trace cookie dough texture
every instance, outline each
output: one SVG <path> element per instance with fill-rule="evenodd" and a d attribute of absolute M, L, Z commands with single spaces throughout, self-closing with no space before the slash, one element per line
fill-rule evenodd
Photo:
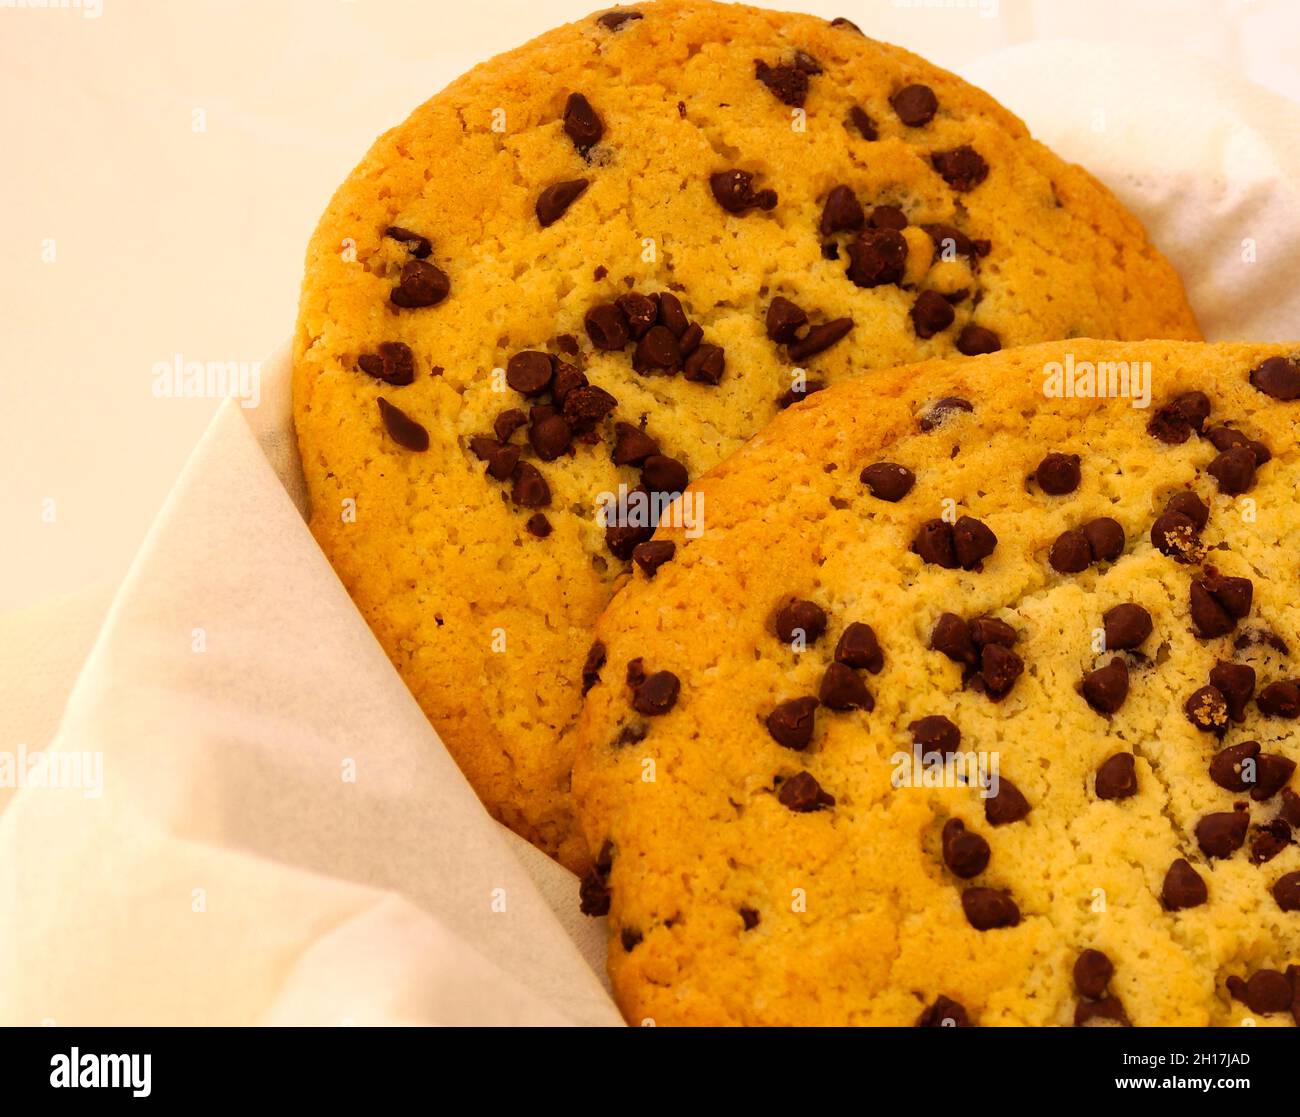
<path fill-rule="evenodd" d="M 309 248 L 295 347 L 295 419 L 313 508 L 312 529 L 373 629 L 486 805 L 516 831 L 577 867 L 586 861 L 569 802 L 571 733 L 581 705 L 580 673 L 594 621 L 630 568 L 610 552 L 594 514 L 596 494 L 638 484 L 638 469 L 611 463 L 612 424 L 639 422 L 694 478 L 719 462 L 776 414 L 797 362 L 765 333 L 766 310 L 778 295 L 805 309 L 814 325 L 849 317 L 849 336 L 801 362 L 810 381 L 830 382 L 919 359 L 954 355 L 965 326 L 993 331 L 1003 347 L 1067 336 L 1198 337 L 1177 276 L 1111 195 L 1087 173 L 1056 158 L 988 96 L 904 51 L 817 18 L 688 0 L 638 4 L 623 23 L 591 16 L 473 69 L 379 140 L 331 201 Z M 539 461 L 522 430 L 512 438 L 549 485 L 549 506 L 521 510 L 468 447 L 504 410 L 532 404 L 492 374 L 527 349 L 560 355 L 618 401 L 587 441 L 553 461 Z M 708 343 L 726 351 L 720 383 L 633 372 L 632 349 L 600 351 L 583 328 L 588 309 L 631 291 L 675 294 Z M 895 277 L 889 244 L 863 265 L 867 287 L 849 280 L 850 246 L 879 205 L 903 210 L 906 263 Z M 419 257 L 445 275 L 450 292 L 435 305 L 402 308 L 389 299 L 405 267 Z M 753 192 L 776 191 L 775 205 L 732 214 L 715 198 L 710 176 L 735 169 L 752 174 Z M 393 342 L 409 347 L 413 381 L 397 387 L 359 369 Z M 428 450 L 411 451 L 384 429 L 379 396 L 427 430 Z M 822 212 L 833 187 L 846 186 L 868 217 L 836 211 L 849 227 L 821 233 Z M 565 129 L 570 94 L 582 93 L 601 123 L 598 143 L 583 112 Z M 923 225 L 949 225 L 980 246 L 934 240 Z M 577 198 L 542 196 L 552 185 L 587 180 Z M 934 93 L 933 118 L 910 127 L 930 110 L 924 93 L 890 101 L 911 84 Z M 923 290 L 929 295 L 919 337 L 910 312 Z M 539 539 L 525 525 L 540 510 L 551 530 Z M 932 156 L 966 147 L 978 155 L 936 160 Z M 565 334 L 580 342 L 576 355 L 556 347 Z M 384 235 L 394 225 L 431 243 Z"/>
<path fill-rule="evenodd" d="M 665 1024 L 912 1024 L 942 996 L 961 1006 L 973 1025 L 1066 1025 L 1096 999 L 1079 995 L 1071 971 L 1084 950 L 1101 950 L 1115 968 L 1106 990 L 1134 1025 L 1292 1024 L 1292 1008 L 1259 1015 L 1227 993 L 1227 983 L 1300 962 L 1300 910 L 1284 910 L 1272 890 L 1300 865 L 1294 840 L 1297 783 L 1282 763 L 1286 784 L 1260 801 L 1215 785 L 1208 768 L 1218 750 L 1249 740 L 1289 762 L 1300 760 L 1295 724 L 1263 695 L 1267 684 L 1296 677 L 1300 622 L 1294 606 L 1300 535 L 1300 403 L 1276 400 L 1250 386 L 1249 370 L 1294 347 L 1068 341 L 956 362 L 928 362 L 835 386 L 792 409 L 692 488 L 707 525 L 699 539 L 661 528 L 678 552 L 648 580 L 638 572 L 597 624 L 609 661 L 583 712 L 573 787 L 611 897 L 609 971 L 627 1019 Z M 961 731 L 960 750 L 989 754 L 1029 805 L 996 823 L 975 786 L 895 786 L 896 756 L 913 752 L 912 723 L 940 714 Z M 879 672 L 854 671 L 875 699 L 873 710 L 816 708 L 807 749 L 782 747 L 764 722 L 778 704 L 819 693 L 843 631 L 853 622 L 873 626 L 883 657 Z M 930 643 L 942 614 L 1009 624 L 1023 671 L 1000 700 Z M 1145 410 L 1124 399 L 1045 399 L 1044 367 L 1074 362 L 1150 362 L 1154 402 Z M 996 548 L 969 571 L 926 562 L 910 548 L 924 521 L 944 516 L 976 518 L 996 534 Z M 1195 728 L 1183 708 L 1221 660 L 1253 667 L 1256 695 L 1221 736 Z M 1190 589 L 1209 570 L 1253 581 L 1253 601 L 1230 633 L 1211 639 L 1194 632 Z M 1210 509 L 1197 560 L 1183 563 L 1153 547 L 1149 530 L 1174 494 L 1194 492 Z M 1057 572 L 1048 557 L 1060 534 L 1100 517 L 1119 522 L 1123 552 L 1074 574 Z M 1224 424 L 1272 450 L 1241 494 L 1226 495 L 1215 480 Z M 681 688 L 672 710 L 649 718 L 633 709 L 624 666 L 636 658 L 639 673 L 673 672 Z M 773 621 L 790 600 L 811 601 L 826 614 L 826 632 L 800 650 L 778 639 Z M 963 910 L 963 894 L 978 887 L 1007 893 L 1019 910 L 1019 925 L 977 931 Z M 946 863 L 941 834 L 952 819 L 987 842 L 985 868 L 965 880 Z M 1084 677 L 1119 657 L 1129 673 L 1128 696 L 1107 716 L 1079 692 Z M 1161 901 L 1168 869 L 1182 857 L 1206 884 L 1206 902 L 1171 912 Z M 882 459 L 913 471 L 915 485 L 895 503 L 876 498 L 859 475 Z M 1098 795 L 1098 768 L 1115 753 L 1132 756 L 1136 793 L 1109 800 Z M 1078 486 L 1053 496 L 1038 482 L 1038 464 L 1051 452 L 1078 457 Z M 1143 627 L 1102 618 L 1121 603 L 1147 610 L 1152 631 L 1131 650 L 1100 651 L 1099 630 L 1137 640 Z M 782 787 L 806 771 L 835 804 L 799 813 L 783 804 Z M 1216 835 L 1197 824 L 1216 813 L 1246 813 L 1238 849 L 1207 855 Z M 1212 405 L 1200 437 L 1162 405 L 1198 390 Z M 947 396 L 970 402 L 925 433 L 922 420 Z M 1300 366 L 1289 365 L 1289 390 L 1300 395 Z M 1158 420 L 1172 444 L 1147 431 Z"/>

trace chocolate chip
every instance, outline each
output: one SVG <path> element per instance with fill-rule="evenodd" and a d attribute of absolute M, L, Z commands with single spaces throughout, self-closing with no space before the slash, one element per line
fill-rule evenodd
<path fill-rule="evenodd" d="M 539 538 L 545 538 L 549 536 L 553 529 L 547 517 L 539 512 L 529 518 L 525 526 L 529 533 Z"/>
<path fill-rule="evenodd" d="M 576 387 L 564 394 L 562 411 L 565 419 L 577 435 L 586 435 L 616 408 L 618 402 L 610 393 L 594 385 L 585 385 L 580 387 Z"/>
<path fill-rule="evenodd" d="M 944 330 L 954 322 L 955 313 L 948 301 L 940 294 L 931 290 L 925 290 L 919 294 L 910 312 L 915 332 L 919 339 L 927 339 Z"/>
<path fill-rule="evenodd" d="M 1293 719 L 1300 716 L 1300 683 L 1294 680 L 1280 680 L 1269 684 L 1262 689 L 1257 699 L 1257 704 L 1261 712 L 1267 716 Z"/>
<path fill-rule="evenodd" d="M 864 34 L 859 26 L 850 20 L 844 17 L 836 17 L 829 22 L 831 26 L 839 29 L 852 31 L 860 35 Z"/>
<path fill-rule="evenodd" d="M 938 753 L 946 757 L 959 749 L 961 738 L 960 730 L 953 722 L 943 715 L 928 715 L 910 723 L 908 727 L 913 739 L 913 744 L 920 747 L 923 757 L 932 753 Z"/>
<path fill-rule="evenodd" d="M 551 496 L 548 484 L 536 467 L 527 462 L 518 462 L 513 473 L 513 483 L 511 497 L 513 503 L 521 507 L 530 508 L 544 507 L 550 504 Z"/>
<path fill-rule="evenodd" d="M 874 207 L 868 219 L 868 224 L 873 228 L 894 230 L 900 232 L 908 227 L 909 221 L 905 213 L 898 207 L 885 204 Z"/>
<path fill-rule="evenodd" d="M 994 617 L 987 616 L 974 619 L 968 624 L 972 638 L 977 645 L 997 644 L 1006 647 L 1013 647 L 1019 636 L 1011 625 Z"/>
<path fill-rule="evenodd" d="M 788 349 L 788 355 L 791 361 L 799 363 L 826 350 L 846 336 L 852 329 L 854 324 L 852 318 L 842 317 L 825 322 L 810 328 L 803 339 L 791 343 Z"/>
<path fill-rule="evenodd" d="M 1026 798 L 1013 783 L 1005 778 L 999 778 L 998 783 L 998 790 L 996 794 L 984 800 L 984 810 L 986 821 L 994 827 L 1010 824 L 1024 819 L 1032 809 Z"/>
<path fill-rule="evenodd" d="M 938 107 L 937 97 L 929 87 L 921 84 L 911 84 L 901 89 L 890 98 L 890 103 L 901 122 L 908 127 L 920 127 L 928 123 L 933 119 Z"/>
<path fill-rule="evenodd" d="M 823 609 L 813 601 L 796 599 L 783 606 L 778 612 L 775 619 L 775 630 L 778 637 L 783 643 L 792 643 L 797 637 L 805 647 L 815 643 L 825 632 L 828 621 L 827 615 Z"/>
<path fill-rule="evenodd" d="M 1221 734 L 1226 730 L 1228 722 L 1227 703 L 1221 691 L 1216 686 L 1205 686 L 1194 691 L 1184 704 L 1184 711 L 1191 724 L 1200 730 L 1215 732 Z"/>
<path fill-rule="evenodd" d="M 613 462 L 618 465 L 640 465 L 648 458 L 659 453 L 659 446 L 656 440 L 637 427 L 624 422 L 620 422 L 615 425 L 615 443 L 613 453 Z"/>
<path fill-rule="evenodd" d="M 385 231 L 385 236 L 389 238 L 405 244 L 412 256 L 418 259 L 425 259 L 432 253 L 432 245 L 429 239 L 419 234 L 405 228 L 397 226 L 390 226 Z"/>
<path fill-rule="evenodd" d="M 751 930 L 760 924 L 760 913 L 755 909 L 743 906 L 738 909 L 745 932 Z"/>
<path fill-rule="evenodd" d="M 1088 568 L 1094 559 L 1086 537 L 1081 531 L 1072 529 L 1064 532 L 1055 540 L 1049 552 L 1049 563 L 1053 569 L 1060 573 L 1078 573 Z"/>
<path fill-rule="evenodd" d="M 858 131 L 864 140 L 875 142 L 878 138 L 878 128 L 875 120 L 864 110 L 859 106 L 855 105 L 850 108 L 849 117 L 850 122 Z"/>
<path fill-rule="evenodd" d="M 831 189 L 824 204 L 819 226 L 821 235 L 825 237 L 837 232 L 862 229 L 865 217 L 862 207 L 852 189 L 844 185 L 837 185 Z"/>
<path fill-rule="evenodd" d="M 416 452 L 428 451 L 429 437 L 426 429 L 400 409 L 380 396 L 377 401 L 383 424 L 389 435 L 400 447 Z"/>
<path fill-rule="evenodd" d="M 1239 495 L 1248 491 L 1254 485 L 1257 462 L 1255 452 L 1247 447 L 1238 447 L 1221 452 L 1206 468 L 1208 473 L 1216 479 L 1220 492 L 1229 495 Z"/>
<path fill-rule="evenodd" d="M 955 569 L 958 564 L 955 550 L 952 525 L 941 519 L 931 519 L 922 524 L 912 542 L 911 549 L 925 562 L 934 564 L 947 569 Z"/>
<path fill-rule="evenodd" d="M 1227 578 L 1211 572 L 1205 578 L 1193 581 L 1190 587 L 1190 611 L 1193 624 L 1199 635 L 1209 638 L 1225 635 L 1235 627 L 1237 621 L 1248 614 L 1253 594 L 1253 584 L 1246 578 Z"/>
<path fill-rule="evenodd" d="M 479 460 L 487 462 L 487 474 L 497 481 L 509 480 L 513 475 L 520 458 L 521 450 L 516 446 L 509 446 L 500 441 L 482 436 L 473 436 L 469 443 L 471 450 Z"/>
<path fill-rule="evenodd" d="M 1281 803 L 1279 810 L 1279 817 L 1286 821 L 1291 827 L 1300 829 L 1300 794 L 1289 788 L 1285 788 L 1280 793 Z"/>
<path fill-rule="evenodd" d="M 798 331 L 808 322 L 808 315 L 790 300 L 782 296 L 775 296 L 769 306 L 766 316 L 765 325 L 767 336 L 772 340 L 780 344 L 790 344 L 796 340 Z"/>
<path fill-rule="evenodd" d="M 625 561 L 630 560 L 635 547 L 639 544 L 650 540 L 655 529 L 650 526 L 638 526 L 611 524 L 606 527 L 605 538 L 606 546 L 615 557 Z"/>
<path fill-rule="evenodd" d="M 966 399 L 959 397 L 944 397 L 932 404 L 921 417 L 919 421 L 919 428 L 924 433 L 930 432 L 944 425 L 950 418 L 961 413 L 970 413 L 974 411 L 973 405 Z"/>
<path fill-rule="evenodd" d="M 815 725 L 814 713 L 819 704 L 819 699 L 811 697 L 801 697 L 778 704 L 765 718 L 765 724 L 769 733 L 778 744 L 797 751 L 805 749 L 811 741 Z"/>
<path fill-rule="evenodd" d="M 719 383 L 725 371 L 725 352 L 721 347 L 711 344 L 699 344 L 684 361 L 684 378 L 689 382 L 715 385 Z"/>
<path fill-rule="evenodd" d="M 1020 656 L 1004 647 L 997 644 L 988 644 L 982 648 L 981 657 L 980 676 L 987 694 L 994 699 L 1004 697 L 1012 688 L 1015 682 L 1024 671 L 1024 663 Z"/>
<path fill-rule="evenodd" d="M 637 343 L 633 359 L 633 366 L 636 371 L 643 374 L 658 372 L 673 374 L 680 370 L 682 361 L 678 340 L 665 326 L 656 325 L 651 327 Z"/>
<path fill-rule="evenodd" d="M 648 577 L 653 578 L 658 568 L 674 557 L 676 547 L 674 541 L 652 541 L 639 544 L 632 551 L 632 561 L 638 565 Z"/>
<path fill-rule="evenodd" d="M 555 370 L 551 388 L 553 396 L 556 402 L 563 405 L 566 397 L 572 392 L 589 386 L 589 381 L 585 374 L 574 366 L 564 361 L 556 359 Z"/>
<path fill-rule="evenodd" d="M 783 410 L 795 404 L 802 402 L 810 395 L 825 389 L 825 383 L 816 379 L 803 380 L 797 379 L 788 390 L 779 397 L 776 402 L 778 409 Z"/>
<path fill-rule="evenodd" d="M 1116 560 L 1122 555 L 1125 543 L 1124 533 L 1120 524 L 1112 518 L 1103 517 L 1087 522 L 1081 529 L 1087 541 L 1094 560 L 1099 562 Z"/>
<path fill-rule="evenodd" d="M 956 343 L 957 350 L 963 355 L 970 356 L 989 354 L 1001 350 L 1001 342 L 999 336 L 992 330 L 969 323 L 961 330 Z"/>
<path fill-rule="evenodd" d="M 862 622 L 852 622 L 846 628 L 840 638 L 834 652 L 834 660 L 851 668 L 864 669 L 873 674 L 879 673 L 883 667 L 884 657 L 875 633 L 871 626 Z"/>
<path fill-rule="evenodd" d="M 584 156 L 603 136 L 603 123 L 584 94 L 573 92 L 567 100 L 563 117 L 565 133 L 569 136 L 578 152 Z"/>
<path fill-rule="evenodd" d="M 1137 648 L 1148 638 L 1153 630 L 1152 620 L 1147 610 L 1141 606 L 1129 602 L 1115 606 L 1103 615 L 1106 650 L 1114 651 Z"/>
<path fill-rule="evenodd" d="M 1194 525 L 1197 531 L 1204 529 L 1208 521 L 1209 515 L 1209 508 L 1195 493 L 1189 490 L 1182 490 L 1171 496 L 1166 505 L 1166 512 L 1180 514 L 1188 518 Z"/>
<path fill-rule="evenodd" d="M 1195 523 L 1187 516 L 1180 512 L 1167 510 L 1154 521 L 1150 533 L 1151 543 L 1157 550 L 1183 564 L 1199 562 L 1204 555 L 1204 549 Z"/>
<path fill-rule="evenodd" d="M 961 820 L 952 817 L 944 825 L 941 838 L 943 860 L 949 870 L 961 879 L 972 879 L 986 868 L 990 858 L 990 847 L 985 839 L 967 829 Z"/>
<path fill-rule="evenodd" d="M 414 378 L 414 357 L 409 347 L 402 342 L 385 342 L 378 345 L 376 354 L 363 354 L 358 360 L 358 368 L 368 375 L 392 386 L 405 386 L 411 384 Z"/>
<path fill-rule="evenodd" d="M 522 351 L 512 356 L 507 363 L 506 374 L 507 384 L 514 390 L 528 397 L 538 396 L 549 389 L 554 373 L 554 358 L 549 354 L 538 351 Z"/>
<path fill-rule="evenodd" d="M 1199 906 L 1207 902 L 1208 894 L 1206 883 L 1186 859 L 1179 858 L 1172 863 L 1163 881 L 1161 896 L 1163 906 L 1170 911 L 1183 910 Z"/>
<path fill-rule="evenodd" d="M 1288 784 L 1297 767 L 1295 762 L 1279 754 L 1264 754 L 1259 757 L 1256 772 L 1256 785 L 1251 794 L 1252 799 L 1259 802 L 1266 801 Z"/>
<path fill-rule="evenodd" d="M 937 621 L 932 631 L 930 645 L 932 649 L 940 652 L 952 660 L 972 667 L 979 661 L 980 653 L 971 635 L 970 626 L 959 615 L 952 613 L 944 613 Z"/>
<path fill-rule="evenodd" d="M 722 208 L 730 213 L 740 215 L 754 208 L 769 211 L 776 206 L 778 199 L 775 190 L 767 189 L 755 192 L 753 188 L 754 174 L 739 170 L 731 170 L 713 173 L 710 177 L 710 188 L 715 199 Z"/>
<path fill-rule="evenodd" d="M 966 257 L 972 266 L 976 265 L 980 257 L 987 255 L 991 248 L 990 242 L 986 240 L 973 240 L 960 230 L 953 226 L 941 223 L 922 225 L 923 230 L 930 236 L 935 249 L 943 260 L 952 260 L 958 257 Z"/>
<path fill-rule="evenodd" d="M 961 1004 L 941 994 L 931 1005 L 926 1008 L 918 1019 L 915 1026 L 928 1028 L 949 1027 L 971 1027 L 967 1012 Z"/>
<path fill-rule="evenodd" d="M 701 346 L 704 337 L 703 330 L 697 323 L 689 323 L 679 337 L 679 348 L 684 357 L 688 357 L 695 353 Z M 661 310 L 661 324 L 663 324 L 663 315 Z M 709 348 L 717 348 L 721 347 L 712 346 Z"/>
<path fill-rule="evenodd" d="M 1194 391 L 1179 396 L 1167 404 L 1159 408 L 1148 424 L 1148 431 L 1160 441 L 1172 445 L 1184 443 L 1194 432 L 1200 434 L 1210 413 L 1211 404 L 1204 392 Z"/>
<path fill-rule="evenodd" d="M 988 174 L 989 168 L 987 162 L 970 145 L 962 145 L 952 150 L 933 153 L 931 157 L 932 165 L 949 186 L 960 192 L 970 191 L 984 181 Z"/>
<path fill-rule="evenodd" d="M 1262 751 L 1259 742 L 1251 740 L 1224 748 L 1212 760 L 1209 767 L 1209 773 L 1214 783 L 1231 792 L 1246 792 L 1255 786 L 1257 772 L 1257 759 Z"/>
<path fill-rule="evenodd" d="M 625 676 L 626 684 L 634 690 L 642 684 L 646 678 L 644 667 L 644 661 L 642 657 L 636 657 L 627 663 Z"/>
<path fill-rule="evenodd" d="M 1114 753 L 1098 767 L 1095 779 L 1095 790 L 1098 798 L 1105 801 L 1117 800 L 1131 797 L 1137 793 L 1137 782 L 1135 768 L 1135 758 L 1131 753 Z"/>
<path fill-rule="evenodd" d="M 620 296 L 615 300 L 615 304 L 623 313 L 631 337 L 635 340 L 641 339 L 651 327 L 658 322 L 659 304 L 657 299 L 638 292 L 633 291 Z"/>
<path fill-rule="evenodd" d="M 1291 983 L 1283 972 L 1270 969 L 1258 970 L 1247 982 L 1234 976 L 1227 979 L 1227 986 L 1233 996 L 1247 1005 L 1252 1012 L 1261 1015 L 1289 1011 L 1296 996 Z"/>
<path fill-rule="evenodd" d="M 597 16 L 597 22 L 608 30 L 615 32 L 623 28 L 628 22 L 644 19 L 643 14 L 635 10 L 615 9 Z"/>
<path fill-rule="evenodd" d="M 805 102 L 809 86 L 809 73 L 802 67 L 782 63 L 776 66 L 770 66 L 759 59 L 755 64 L 755 77 L 767 87 L 782 103 L 794 107 L 802 107 Z"/>
<path fill-rule="evenodd" d="M 657 494 L 676 494 L 684 491 L 690 480 L 685 466 L 679 460 L 660 454 L 655 454 L 646 458 L 641 467 L 642 480 L 648 491 Z"/>
<path fill-rule="evenodd" d="M 865 684 L 853 669 L 842 663 L 832 662 L 827 668 L 822 680 L 819 691 L 819 698 L 822 705 L 830 709 L 840 711 L 856 709 L 870 710 L 874 709 L 874 700 Z"/>
<path fill-rule="evenodd" d="M 1120 709 L 1126 699 L 1129 688 L 1129 674 L 1127 665 L 1121 657 L 1113 657 L 1107 665 L 1085 675 L 1082 684 L 1082 694 L 1092 708 L 1103 715 L 1112 715 Z"/>
<path fill-rule="evenodd" d="M 638 712 L 647 716 L 660 716 L 670 711 L 677 702 L 680 691 L 680 682 L 677 676 L 669 671 L 658 671 L 648 676 L 635 688 L 632 699 L 632 706 Z"/>
<path fill-rule="evenodd" d="M 983 559 L 990 556 L 997 546 L 997 537 L 984 523 L 970 516 L 961 516 L 952 527 L 953 545 L 957 563 L 965 570 L 970 571 L 980 565 Z"/>
<path fill-rule="evenodd" d="M 1076 1027 L 1082 1027 L 1096 1019 L 1107 1020 L 1122 1026 L 1132 1026 L 1119 1000 L 1114 997 L 1107 997 L 1099 1000 L 1079 1003 L 1076 1007 L 1074 1021 Z"/>
<path fill-rule="evenodd" d="M 1283 875 L 1273 886 L 1272 894 L 1280 909 L 1285 912 L 1291 912 L 1300 911 L 1300 872 L 1294 872 Z"/>
<path fill-rule="evenodd" d="M 404 309 L 413 309 L 433 306 L 445 299 L 450 289 L 449 277 L 441 269 L 421 259 L 411 259 L 403 266 L 398 284 L 390 293 L 390 300 L 394 305 Z"/>
<path fill-rule="evenodd" d="M 965 890 L 962 894 L 961 903 L 967 920 L 971 926 L 980 931 L 1013 927 L 1020 923 L 1020 910 L 1008 893 L 988 888 L 977 887 Z"/>
<path fill-rule="evenodd" d="M 1289 401 L 1300 398 L 1300 365 L 1293 359 L 1276 356 L 1267 359 L 1249 373 L 1250 384 L 1264 394 L 1281 401 Z"/>
<path fill-rule="evenodd" d="M 782 782 L 778 795 L 778 801 L 790 810 L 797 813 L 805 813 L 817 810 L 823 807 L 833 807 L 836 801 L 835 797 L 825 792 L 815 778 L 809 772 L 801 772 Z"/>
<path fill-rule="evenodd" d="M 908 251 L 907 241 L 898 230 L 870 228 L 862 232 L 848 247 L 850 262 L 847 272 L 849 278 L 857 287 L 870 288 L 888 284 L 898 284 L 903 278 Z"/>
<path fill-rule="evenodd" d="M 1054 452 L 1046 455 L 1036 468 L 1035 478 L 1040 488 L 1049 495 L 1064 495 L 1075 491 L 1081 481 L 1080 460 L 1078 455 Z"/>
<path fill-rule="evenodd" d="M 1214 812 L 1205 816 L 1196 824 L 1195 833 L 1200 850 L 1209 858 L 1227 858 L 1244 844 L 1249 825 L 1249 815 L 1246 811 Z"/>
<path fill-rule="evenodd" d="M 608 877 L 612 867 L 612 848 L 609 842 L 605 842 L 595 864 L 581 880 L 579 892 L 581 914 L 595 917 L 607 915 L 610 909 L 611 893 L 608 882 Z"/>
<path fill-rule="evenodd" d="M 571 445 L 573 433 L 568 423 L 561 416 L 551 415 L 531 425 L 529 432 L 529 443 L 542 461 L 553 461 L 567 451 Z"/>
<path fill-rule="evenodd" d="M 501 443 L 507 443 L 516 431 L 527 424 L 529 418 L 521 409 L 511 408 L 500 413 L 494 422 L 494 432 Z"/>
<path fill-rule="evenodd" d="M 623 928 L 620 934 L 620 940 L 623 950 L 630 953 L 638 945 L 643 941 L 643 936 L 641 932 L 633 928 Z"/>
<path fill-rule="evenodd" d="M 1086 949 L 1080 953 L 1073 968 L 1073 978 L 1076 989 L 1082 996 L 1094 999 L 1098 999 L 1104 996 L 1108 984 L 1114 973 L 1114 967 L 1105 953 L 1095 949 Z"/>
<path fill-rule="evenodd" d="M 1292 831 L 1290 825 L 1279 817 L 1259 827 L 1259 832 L 1252 843 L 1249 858 L 1252 865 L 1258 866 L 1273 860 L 1292 842 Z"/>
<path fill-rule="evenodd" d="M 658 322 L 669 330 L 676 338 L 681 339 L 689 327 L 690 323 L 679 299 L 672 292 L 663 291 L 657 297 Z"/>
<path fill-rule="evenodd" d="M 536 215 L 541 227 L 548 227 L 557 221 L 567 210 L 587 189 L 589 181 L 585 179 L 558 182 L 548 187 L 539 195 L 535 207 Z"/>
<path fill-rule="evenodd" d="M 1209 677 L 1210 684 L 1218 689 L 1224 697 L 1229 717 L 1237 723 L 1244 720 L 1247 704 L 1254 693 L 1256 678 L 1255 670 L 1248 665 L 1219 661 L 1211 670 Z"/>
<path fill-rule="evenodd" d="M 591 645 L 582 669 L 582 694 L 588 693 L 593 686 L 600 681 L 600 672 L 606 662 L 607 652 L 604 643 L 598 640 Z"/>
<path fill-rule="evenodd" d="M 861 482 L 866 484 L 872 495 L 878 499 L 893 503 L 902 499 L 912 488 L 915 483 L 915 473 L 903 466 L 889 462 L 879 462 L 865 467 L 860 475 Z"/>
<path fill-rule="evenodd" d="M 615 304 L 599 304 L 588 311 L 584 320 L 586 330 L 594 345 L 599 349 L 606 351 L 615 351 L 623 349 L 631 338 L 626 318 Z"/>

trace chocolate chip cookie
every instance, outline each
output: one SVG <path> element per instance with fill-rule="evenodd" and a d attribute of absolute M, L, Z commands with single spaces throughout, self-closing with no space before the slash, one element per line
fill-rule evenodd
<path fill-rule="evenodd" d="M 318 539 L 381 642 L 490 810 L 520 833 L 574 866 L 589 860 L 571 822 L 569 741 L 587 680 L 602 674 L 590 627 L 620 582 L 667 560 L 649 540 L 665 502 L 791 403 L 846 377 L 932 356 L 975 355 L 1033 341 L 1074 335 L 1195 338 L 1197 329 L 1175 274 L 1104 187 L 1032 141 L 1021 122 L 977 90 L 908 53 L 872 40 L 851 24 L 694 0 L 663 0 L 596 14 L 472 70 L 379 140 L 333 199 L 310 245 L 295 348 L 295 417 Z"/>
<path fill-rule="evenodd" d="M 1076 341 L 1037 345 L 969 361 L 929 362 L 842 383 L 800 404 L 690 488 L 705 517 L 696 539 L 664 526 L 654 541 L 674 549 L 652 578 L 636 571 L 596 626 L 605 661 L 580 720 L 574 797 L 598 862 L 582 885 L 584 910 L 609 914 L 612 984 L 629 1021 L 668 1024 L 1104 1025 L 1294 1024 L 1300 1013 L 1300 617 L 1295 608 L 1300 560 L 1300 346 Z"/>

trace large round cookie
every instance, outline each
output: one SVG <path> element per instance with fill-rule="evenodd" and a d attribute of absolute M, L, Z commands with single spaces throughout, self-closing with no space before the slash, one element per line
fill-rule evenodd
<path fill-rule="evenodd" d="M 675 1024 L 1231 1024 L 1291 1024 L 1300 1000 L 1300 837 L 1297 558 L 1300 553 L 1300 347 L 1076 340 L 957 362 L 931 362 L 839 385 L 791 409 L 687 494 L 703 504 L 704 533 L 658 532 L 677 551 L 650 579 L 637 572 L 596 626 L 608 658 L 582 716 L 573 788 L 597 864 L 582 885 L 586 911 L 608 910 L 612 983 L 628 1020 Z M 1153 402 L 1044 395 L 1057 382 L 1141 391 L 1147 369 Z"/>
<path fill-rule="evenodd" d="M 333 199 L 310 246 L 295 349 L 295 416 L 318 539 L 398 668 L 489 808 L 519 832 L 575 866 L 584 861 L 568 798 L 572 726 L 579 712 L 591 624 L 630 568 L 629 555 L 649 530 L 625 523 L 610 535 L 596 519 L 597 496 L 643 483 L 663 493 L 712 466 L 770 419 L 798 390 L 906 361 L 1066 336 L 1197 336 L 1176 275 L 1104 188 L 1030 139 L 1021 123 L 976 89 L 843 23 L 702 2 L 665 0 L 584 19 L 471 71 L 379 141 Z"/>

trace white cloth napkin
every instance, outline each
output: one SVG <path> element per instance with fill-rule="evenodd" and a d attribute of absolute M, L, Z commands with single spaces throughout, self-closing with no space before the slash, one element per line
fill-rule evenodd
<path fill-rule="evenodd" d="M 290 429 L 287 361 L 283 352 L 267 365 L 257 410 L 227 400 L 192 456 L 123 586 L 66 710 L 45 767 L 71 779 L 72 760 L 85 756 L 79 786 L 24 786 L 0 803 L 0 1024 L 263 1023 L 349 1024 L 616 1024 L 620 1020 L 602 982 L 603 927 L 576 913 L 576 880 L 489 819 L 369 632 L 303 524 L 301 479 Z M 1106 181 L 1139 216 L 1182 273 L 1208 337 L 1300 339 L 1300 292 L 1295 261 L 1300 231 L 1300 108 L 1193 60 L 1077 44 L 1040 44 L 1005 51 L 966 67 L 965 74 L 1026 117 L 1038 136 Z"/>

